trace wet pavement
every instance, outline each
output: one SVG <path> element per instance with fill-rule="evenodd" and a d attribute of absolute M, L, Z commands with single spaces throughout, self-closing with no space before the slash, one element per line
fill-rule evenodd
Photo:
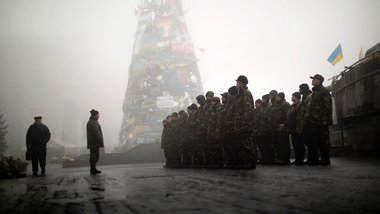
<path fill-rule="evenodd" d="M 161 163 L 149 164 L 98 166 L 102 173 L 96 176 L 89 175 L 89 168 L 67 168 L 63 169 L 61 165 L 48 165 L 46 177 L 31 177 L 30 164 L 28 168 L 29 176 L 25 178 L 6 180 L 0 180 L 0 213 L 68 213 L 72 214 L 85 213 L 229 213 L 380 213 L 380 159 L 356 157 L 334 157 L 331 166 L 258 166 L 256 170 L 218 170 L 196 169 L 169 169 L 163 168 Z"/>

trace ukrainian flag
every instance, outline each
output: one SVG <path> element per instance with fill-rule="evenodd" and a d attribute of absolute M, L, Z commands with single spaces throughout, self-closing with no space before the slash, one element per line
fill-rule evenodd
<path fill-rule="evenodd" d="M 333 51 L 327 60 L 333 65 L 335 65 L 337 63 L 341 60 L 342 60 L 343 56 L 342 51 L 340 43 L 337 48 Z"/>

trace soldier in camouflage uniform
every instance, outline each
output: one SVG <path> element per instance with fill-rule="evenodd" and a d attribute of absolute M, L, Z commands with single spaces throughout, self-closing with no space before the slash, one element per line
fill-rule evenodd
<path fill-rule="evenodd" d="M 255 102 L 255 107 L 253 111 L 253 119 L 251 122 L 252 136 L 251 136 L 253 144 L 255 162 L 256 164 L 258 163 L 258 159 L 260 155 L 258 149 L 258 141 L 256 133 L 257 133 L 257 127 L 255 123 L 255 119 L 258 112 L 261 107 L 262 101 L 261 99 L 257 99 Z"/>
<path fill-rule="evenodd" d="M 178 152 L 178 160 L 180 167 L 189 167 L 190 163 L 188 156 L 188 139 L 186 131 L 188 130 L 187 127 L 187 123 L 188 115 L 184 110 L 180 110 L 178 113 L 179 117 L 178 116 L 177 132 L 179 145 Z M 187 158 L 186 163 L 186 165 L 184 161 L 184 158 Z"/>
<path fill-rule="evenodd" d="M 309 87 L 306 83 L 299 85 L 299 91 L 302 95 L 302 99 L 299 111 L 297 115 L 297 121 L 296 130 L 301 136 L 302 144 L 307 146 L 307 161 L 304 163 L 307 165 L 318 165 L 319 153 L 317 143 L 313 135 L 313 131 L 310 122 L 310 114 L 311 100 L 312 92 Z"/>
<path fill-rule="evenodd" d="M 276 136 L 275 147 L 277 159 L 277 164 L 284 165 L 288 165 L 290 162 L 290 153 L 289 134 L 286 127 L 286 116 L 290 106 L 288 102 L 287 103 L 285 99 L 285 95 L 282 91 L 276 95 L 276 105 L 272 108 L 273 112 L 275 126 Z"/>
<path fill-rule="evenodd" d="M 169 158 L 168 159 L 168 163 L 167 167 L 170 168 L 176 168 L 180 166 L 180 155 L 178 151 L 179 149 L 179 135 L 177 134 L 178 128 L 178 113 L 175 112 L 171 114 L 171 121 L 169 126 L 168 137 L 167 145 L 168 149 L 168 154 Z"/>
<path fill-rule="evenodd" d="M 99 160 L 99 149 L 104 147 L 104 144 L 102 132 L 101 128 L 98 122 L 99 116 L 99 112 L 93 109 L 90 111 L 91 115 L 91 116 L 86 126 L 87 134 L 87 148 L 90 149 L 90 173 L 93 175 L 102 172 L 97 169 L 96 168 L 96 164 Z"/>
<path fill-rule="evenodd" d="M 321 159 L 319 162 L 320 165 L 330 165 L 330 150 L 329 129 L 329 125 L 332 125 L 332 102 L 330 92 L 322 84 L 324 79 L 321 75 L 317 74 L 311 77 L 312 81 L 312 85 L 314 86 L 312 89 L 313 92 L 311 97 L 310 116 L 310 120 L 311 126 L 314 131 L 314 137 L 317 141 L 321 157 Z"/>
<path fill-rule="evenodd" d="M 268 124 L 271 128 L 270 133 L 267 140 L 272 142 L 269 143 L 275 148 L 275 158 L 276 156 L 276 148 L 278 144 L 277 127 L 276 118 L 275 118 L 277 111 L 277 106 L 276 97 L 278 94 L 277 90 L 274 90 L 274 89 L 269 92 L 269 97 L 270 101 L 269 110 L 270 111 L 268 121 L 270 121 L 270 123 Z"/>
<path fill-rule="evenodd" d="M 205 161 L 206 167 L 211 168 L 221 168 L 223 167 L 222 156 L 223 153 L 222 148 L 220 128 L 220 119 L 219 121 L 222 105 L 219 98 L 220 97 L 215 97 L 211 98 L 211 104 L 209 113 L 207 117 L 208 119 L 206 146 L 206 152 Z"/>
<path fill-rule="evenodd" d="M 238 93 L 236 86 L 233 86 L 228 89 L 228 98 L 225 97 L 225 102 L 221 110 L 220 117 L 220 121 L 222 141 L 224 153 L 224 163 L 226 168 L 233 168 L 233 163 L 236 162 L 234 159 L 236 155 L 234 150 L 235 132 L 235 115 L 236 109 L 235 100 Z"/>
<path fill-rule="evenodd" d="M 168 152 L 168 144 L 167 142 L 168 138 L 169 124 L 168 119 L 164 119 L 162 123 L 163 123 L 163 129 L 161 139 L 161 147 L 164 151 L 164 155 L 166 160 L 166 164 L 164 166 L 165 168 L 168 164 L 168 157 L 169 159 Z M 170 118 L 169 116 L 166 118 Z"/>
<path fill-rule="evenodd" d="M 299 92 L 294 92 L 292 95 L 292 100 L 293 102 L 289 109 L 287 113 L 287 129 L 291 136 L 291 139 L 294 150 L 295 157 L 295 161 L 290 164 L 295 165 L 304 165 L 305 149 L 305 147 L 302 141 L 301 136 L 300 134 L 296 132 L 297 118 L 298 113 L 301 105 L 300 98 L 301 100 L 301 93 Z"/>
<path fill-rule="evenodd" d="M 269 94 L 267 94 L 262 96 L 262 102 L 260 106 L 256 112 L 254 119 L 254 135 L 258 145 L 260 151 L 260 155 L 259 164 L 273 164 L 275 161 L 275 152 L 273 143 L 272 130 L 272 119 L 270 107 L 269 102 Z"/>
<path fill-rule="evenodd" d="M 193 168 L 198 168 L 203 166 L 203 157 L 201 151 L 201 145 L 199 142 L 205 139 L 201 139 L 202 136 L 203 138 L 202 131 L 201 129 L 200 131 L 200 123 L 199 110 L 197 105 L 193 103 L 193 104 L 188 107 L 189 118 L 188 119 L 189 132 L 190 132 L 189 136 L 189 140 L 190 150 L 192 160 L 192 164 L 191 164 Z"/>
<path fill-rule="evenodd" d="M 209 110 L 205 96 L 201 95 L 200 95 L 196 97 L 197 103 L 200 105 L 197 114 L 197 120 L 198 124 L 197 133 L 199 141 L 196 143 L 200 144 L 196 148 L 200 148 L 197 160 L 201 162 L 198 162 L 198 167 L 204 167 L 205 155 L 205 143 L 207 135 L 207 121 L 208 123 L 207 116 Z"/>
<path fill-rule="evenodd" d="M 238 88 L 239 92 L 236 98 L 236 103 L 235 126 L 236 139 L 235 141 L 236 155 L 238 155 L 235 160 L 237 161 L 235 167 L 240 168 L 255 168 L 256 166 L 254 155 L 252 137 L 251 139 L 252 132 L 252 128 L 250 127 L 253 115 L 253 98 L 251 93 L 246 85 L 248 84 L 248 78 L 242 75 L 236 79 L 236 87 Z"/>

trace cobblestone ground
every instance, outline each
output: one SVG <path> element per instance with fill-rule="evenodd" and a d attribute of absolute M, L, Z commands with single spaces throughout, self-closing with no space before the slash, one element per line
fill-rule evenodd
<path fill-rule="evenodd" d="M 64 169 L 59 165 L 48 165 L 46 177 L 31 177 L 8 180 L 0 180 L 0 213 L 68 213 L 72 214 L 83 213 L 226 213 L 358 213 L 380 213 L 380 160 L 370 158 L 338 157 L 332 159 L 332 165 L 327 167 L 319 166 L 258 166 L 256 170 L 221 170 L 191 169 L 163 169 L 161 164 L 117 165 L 97 167 L 104 172 L 96 176 L 90 176 L 88 168 L 74 168 Z M 28 165 L 29 175 L 31 169 Z"/>

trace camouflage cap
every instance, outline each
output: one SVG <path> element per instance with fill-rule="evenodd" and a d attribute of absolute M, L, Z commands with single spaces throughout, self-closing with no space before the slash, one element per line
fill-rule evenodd
<path fill-rule="evenodd" d="M 322 83 L 324 81 L 324 77 L 323 76 L 319 74 L 315 74 L 314 76 L 310 76 L 311 79 L 317 79 L 321 81 Z"/>
<path fill-rule="evenodd" d="M 223 96 L 221 97 L 228 98 L 228 92 L 223 92 L 225 93 L 219 95 Z"/>
<path fill-rule="evenodd" d="M 209 91 L 205 94 L 206 98 L 208 96 L 209 97 L 213 97 L 214 96 L 214 92 L 210 91 Z"/>
<path fill-rule="evenodd" d="M 220 98 L 218 97 L 213 97 L 212 100 L 213 102 L 220 103 Z"/>
<path fill-rule="evenodd" d="M 171 115 L 171 117 L 178 117 L 178 113 L 177 112 L 173 112 Z"/>
<path fill-rule="evenodd" d="M 282 92 L 281 92 L 276 95 L 282 99 L 280 100 L 284 100 L 285 98 L 285 94 Z"/>
<path fill-rule="evenodd" d="M 263 98 L 262 102 L 265 98 L 266 102 L 270 101 L 269 100 L 269 94 L 266 94 L 262 96 L 262 100 Z"/>
<path fill-rule="evenodd" d="M 262 100 L 260 99 L 258 99 L 254 102 L 257 104 L 262 104 Z"/>
<path fill-rule="evenodd" d="M 241 82 L 246 85 L 248 84 L 248 80 L 246 76 L 242 75 L 240 75 L 235 81 Z"/>

